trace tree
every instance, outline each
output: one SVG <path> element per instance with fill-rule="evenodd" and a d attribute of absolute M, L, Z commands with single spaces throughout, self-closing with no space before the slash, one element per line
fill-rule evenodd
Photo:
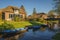
<path fill-rule="evenodd" d="M 57 14 L 60 15 L 60 0 L 53 0 L 55 4 L 55 9 L 54 9 Z"/>
<path fill-rule="evenodd" d="M 14 21 L 20 21 L 22 19 L 16 15 L 14 17 Z"/>
<path fill-rule="evenodd" d="M 33 14 L 36 14 L 36 8 L 33 9 Z"/>
<path fill-rule="evenodd" d="M 4 23 L 0 24 L 0 32 L 6 30 L 11 30 L 16 28 L 12 25 L 13 24 L 7 23 L 7 21 L 4 21 Z"/>
<path fill-rule="evenodd" d="M 53 0 L 55 3 L 55 9 L 54 9 L 57 14 L 58 14 L 58 18 L 60 18 L 60 0 Z M 59 27 L 60 25 L 60 19 L 59 21 Z"/>
<path fill-rule="evenodd" d="M 51 18 L 54 18 L 55 17 L 54 12 L 54 10 L 52 10 L 48 12 L 48 16 Z"/>
<path fill-rule="evenodd" d="M 32 15 L 34 21 L 36 21 L 37 17 L 36 7 L 35 9 L 34 7 Z"/>
<path fill-rule="evenodd" d="M 57 14 L 58 14 L 59 18 L 60 18 L 60 0 L 53 0 L 55 4 L 55 8 L 54 9 Z M 58 33 L 52 38 L 55 40 L 60 40 L 60 33 Z M 59 26 L 60 24 L 60 20 L 59 21 Z"/>

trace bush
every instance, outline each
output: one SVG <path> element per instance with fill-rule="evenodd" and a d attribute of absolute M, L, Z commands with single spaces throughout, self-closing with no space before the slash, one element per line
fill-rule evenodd
<path fill-rule="evenodd" d="M 9 30 L 15 29 L 13 25 L 11 24 L 9 24 L 5 22 L 4 23 L 0 25 L 0 31 Z"/>

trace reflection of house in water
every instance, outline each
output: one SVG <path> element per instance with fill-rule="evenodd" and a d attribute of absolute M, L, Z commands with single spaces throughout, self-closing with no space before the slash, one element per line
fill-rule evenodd
<path fill-rule="evenodd" d="M 23 4 L 20 8 L 20 9 L 16 7 L 10 6 L 9 6 L 5 8 L 0 10 L 0 15 L 1 17 L 0 18 L 3 20 L 13 20 L 14 18 L 14 16 L 16 16 L 20 18 L 25 20 L 26 16 L 26 14 Z"/>

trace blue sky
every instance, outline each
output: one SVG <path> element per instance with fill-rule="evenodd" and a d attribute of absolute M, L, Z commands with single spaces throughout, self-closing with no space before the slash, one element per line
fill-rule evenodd
<path fill-rule="evenodd" d="M 39 12 L 45 12 L 46 13 L 50 11 L 51 9 L 52 11 L 53 5 L 52 6 L 53 0 L 0 0 L 0 8 L 4 8 L 11 5 L 12 6 L 16 6 L 20 8 L 21 5 L 25 5 L 24 6 L 28 15 L 31 14 L 32 14 L 33 10 L 33 8 L 36 8 L 36 11 Z"/>

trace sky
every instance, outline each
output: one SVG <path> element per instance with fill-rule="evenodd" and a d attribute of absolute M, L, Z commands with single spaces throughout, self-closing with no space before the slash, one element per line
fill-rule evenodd
<path fill-rule="evenodd" d="M 0 8 L 4 8 L 8 6 L 15 6 L 19 8 L 22 6 L 20 5 L 24 5 L 26 11 L 28 15 L 32 14 L 33 12 L 33 8 L 36 8 L 37 13 L 43 12 L 48 13 L 51 9 L 52 11 L 53 5 L 52 6 L 53 0 L 0 0 Z"/>

